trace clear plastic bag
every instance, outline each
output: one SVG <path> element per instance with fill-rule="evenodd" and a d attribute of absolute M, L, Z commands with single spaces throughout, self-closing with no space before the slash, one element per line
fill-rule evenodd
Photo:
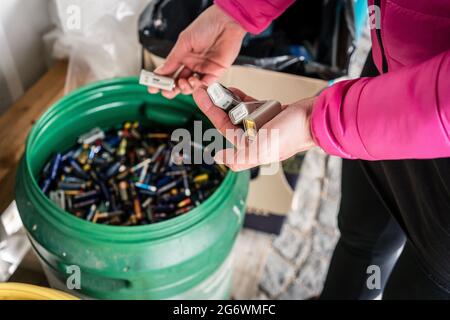
<path fill-rule="evenodd" d="M 141 51 L 138 39 L 137 21 L 141 12 L 150 1 L 146 0 L 104 0 L 98 1 L 78 0 L 52 0 L 51 9 L 52 17 L 57 27 L 44 36 L 44 40 L 51 52 L 53 58 L 58 59 L 69 58 L 69 65 L 65 89 L 66 93 L 88 83 L 100 80 L 124 76 L 138 75 L 141 63 Z"/>

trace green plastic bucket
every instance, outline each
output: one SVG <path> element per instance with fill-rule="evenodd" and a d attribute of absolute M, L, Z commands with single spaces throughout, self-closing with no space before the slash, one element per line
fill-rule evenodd
<path fill-rule="evenodd" d="M 145 87 L 139 86 L 135 77 L 100 82 L 87 86 L 68 95 L 51 107 L 34 126 L 28 137 L 25 153 L 18 170 L 16 185 L 16 198 L 19 211 L 35 252 L 40 259 L 51 285 L 56 288 L 67 290 L 66 279 L 73 280 L 79 267 L 81 290 L 72 293 L 84 297 L 99 299 L 224 299 L 229 297 L 231 277 L 230 253 L 238 233 L 242 226 L 249 183 L 249 172 L 235 173 L 230 171 L 216 192 L 207 200 L 188 214 L 163 222 L 152 225 L 129 227 L 97 225 L 77 218 L 57 207 L 39 189 L 36 179 L 50 155 L 74 145 L 78 136 L 97 126 L 106 128 L 127 120 L 137 120 L 144 124 L 170 128 L 187 127 L 195 120 L 202 120 L 205 128 L 212 126 L 195 105 L 191 97 L 181 96 L 171 102 L 161 96 L 148 94 Z"/>

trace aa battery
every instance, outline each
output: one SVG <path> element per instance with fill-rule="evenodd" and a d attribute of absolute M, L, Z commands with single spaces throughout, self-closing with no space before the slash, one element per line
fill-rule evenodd
<path fill-rule="evenodd" d="M 156 223 L 185 214 L 200 204 L 217 189 L 227 172 L 219 165 L 172 163 L 171 156 L 175 144 L 170 139 L 170 134 L 142 126 L 137 122 L 125 122 L 102 132 L 98 127 L 81 136 L 78 144 L 63 153 L 52 154 L 43 168 L 39 183 L 44 193 L 60 208 L 79 218 L 95 223 L 122 226 L 135 226 Z M 193 143 L 193 147 L 201 150 L 204 146 Z"/>

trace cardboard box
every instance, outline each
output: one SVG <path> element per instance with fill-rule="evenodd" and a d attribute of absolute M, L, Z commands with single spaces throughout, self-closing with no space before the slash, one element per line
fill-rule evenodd
<path fill-rule="evenodd" d="M 260 69 L 244 66 L 232 66 L 221 78 L 219 81 L 226 86 L 239 88 L 247 94 L 261 100 L 270 99 L 274 99 L 286 104 L 294 102 L 298 100 L 316 95 L 328 85 L 326 81 L 288 74 Z M 280 169 L 277 174 L 260 176 L 251 182 L 247 204 L 249 213 L 256 214 L 268 217 L 272 215 L 286 215 L 289 211 L 292 203 L 293 191 L 290 187 L 285 177 L 280 164 Z M 144 65 L 146 69 L 152 70 L 163 62 L 163 59 L 152 54 L 146 51 L 144 54 Z"/>

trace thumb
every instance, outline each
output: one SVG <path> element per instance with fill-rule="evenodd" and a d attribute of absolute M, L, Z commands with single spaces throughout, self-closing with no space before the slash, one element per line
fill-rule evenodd
<path fill-rule="evenodd" d="M 167 57 L 165 62 L 162 65 L 155 69 L 155 73 L 166 76 L 170 76 L 176 73 L 180 68 L 183 64 L 183 58 L 189 53 L 189 49 L 185 41 L 181 38 L 179 38 L 175 45 Z"/>

